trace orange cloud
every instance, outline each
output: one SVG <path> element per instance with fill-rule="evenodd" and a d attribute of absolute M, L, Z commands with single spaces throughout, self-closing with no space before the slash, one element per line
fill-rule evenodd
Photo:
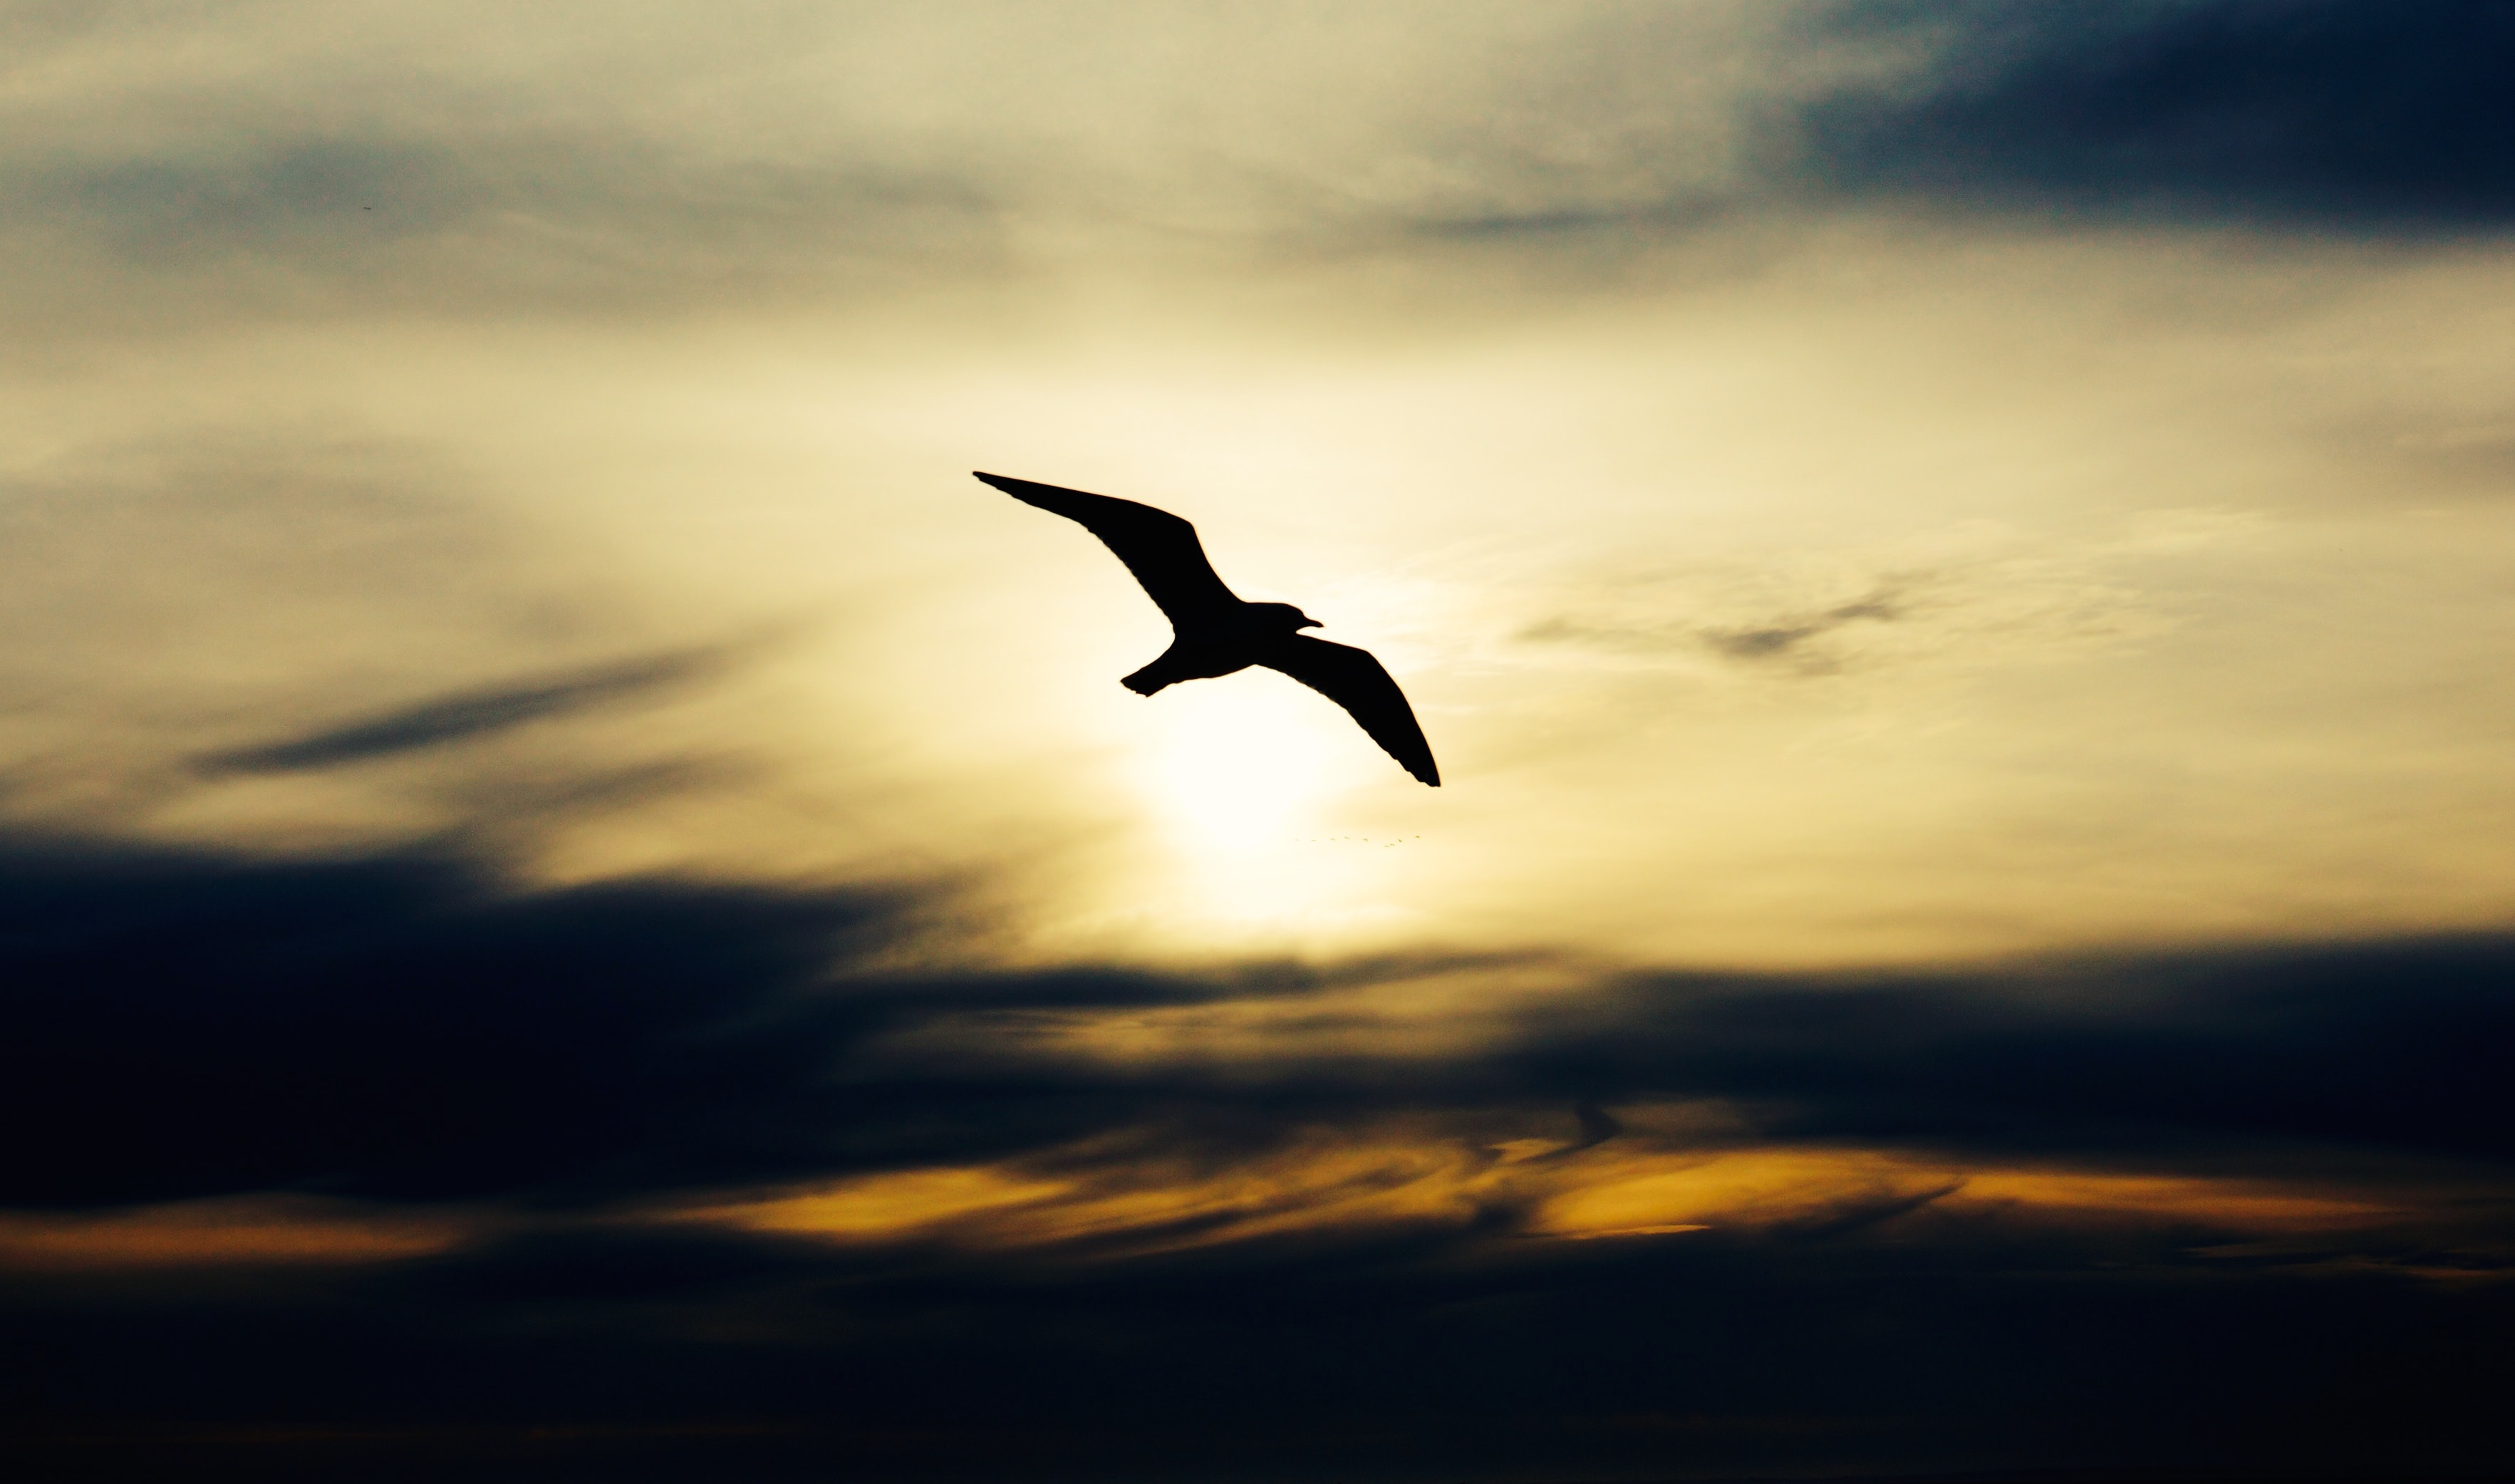
<path fill-rule="evenodd" d="M 2283 1234 L 2379 1224 L 2414 1215 L 2397 1203 L 2314 1184 L 2032 1167 L 1977 1167 L 1886 1151 L 1833 1147 L 1669 1148 L 1636 1139 L 1589 1149 L 1530 1137 L 1488 1143 L 1421 1122 L 1356 1130 L 1315 1129 L 1268 1154 L 1219 1163 L 1171 1155 L 1149 1156 L 1107 1139 L 1018 1162 L 888 1173 L 679 1210 L 672 1216 L 855 1244 L 928 1242 L 983 1250 L 1047 1250 L 1088 1243 L 1104 1255 L 1212 1246 L 1283 1234 L 1425 1226 L 1462 1229 L 1499 1213 L 1519 1236 L 1578 1240 L 1887 1218 L 1928 1206 L 1979 1217 L 2071 1224 L 2186 1222 L 2235 1234 Z"/>
<path fill-rule="evenodd" d="M 47 1271 L 101 1270 L 239 1264 L 322 1264 L 374 1262 L 423 1256 L 452 1248 L 467 1235 L 467 1223 L 440 1216 L 381 1212 L 345 1203 L 285 1196 L 256 1196 L 151 1206 L 101 1214 L 0 1213 L 0 1269 Z"/>

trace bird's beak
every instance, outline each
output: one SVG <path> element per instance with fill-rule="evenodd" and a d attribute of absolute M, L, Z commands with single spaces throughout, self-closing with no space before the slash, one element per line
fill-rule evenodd
<path fill-rule="evenodd" d="M 1303 622 L 1297 626 L 1298 629 L 1318 628 L 1325 627 L 1320 621 L 1304 618 Z"/>

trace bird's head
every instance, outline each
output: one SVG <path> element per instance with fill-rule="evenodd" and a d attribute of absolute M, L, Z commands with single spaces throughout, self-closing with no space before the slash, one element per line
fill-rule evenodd
<path fill-rule="evenodd" d="M 1261 616 L 1268 627 L 1279 627 L 1291 633 L 1303 629 L 1323 627 L 1320 622 L 1311 618 L 1296 606 L 1288 603 L 1270 602 L 1252 605 Z"/>

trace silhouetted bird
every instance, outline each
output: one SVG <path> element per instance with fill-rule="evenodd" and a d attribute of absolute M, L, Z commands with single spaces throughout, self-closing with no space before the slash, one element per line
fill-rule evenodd
<path fill-rule="evenodd" d="M 977 472 L 975 477 L 1024 502 L 1075 520 L 1091 531 L 1120 558 L 1173 624 L 1175 639 L 1159 658 L 1122 680 L 1131 690 L 1148 696 L 1176 681 L 1229 675 L 1255 665 L 1279 671 L 1341 705 L 1373 739 L 1419 780 L 1438 787 L 1438 767 L 1401 689 L 1373 656 L 1364 650 L 1302 636 L 1297 631 L 1322 626 L 1290 603 L 1247 603 L 1229 591 L 1211 566 L 1190 521 L 1135 502 Z"/>

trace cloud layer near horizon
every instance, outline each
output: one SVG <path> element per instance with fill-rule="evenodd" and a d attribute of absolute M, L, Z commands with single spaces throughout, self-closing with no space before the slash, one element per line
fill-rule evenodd
<path fill-rule="evenodd" d="M 1166 1467 L 1216 1438 L 1211 1406 L 1290 1407 L 1306 1420 L 1248 1454 L 1252 1468 L 1321 1465 L 1336 1428 L 1379 1418 L 1421 1463 L 1673 1466 L 1724 1460 L 1963 1462 L 1936 1437 L 1948 1407 L 1987 1420 L 1983 1448 L 2051 1447 L 2049 1412 L 2089 1386 L 2123 1414 L 2102 1458 L 2317 1459 L 2430 1428 L 2427 1461 L 2477 1459 L 2459 1410 L 2505 1381 L 2463 1338 L 2503 1319 L 2510 1103 L 2493 1073 L 2515 1048 L 2510 946 L 2499 938 L 2035 965 L 1927 975 L 1793 977 L 1639 971 L 1539 959 L 1253 964 L 1201 975 L 1083 965 L 1024 971 L 884 967 L 933 907 L 901 893 L 782 891 L 657 881 L 514 895 L 447 858 L 285 865 L 15 842 L 0 872 L 12 1020 L 1 1086 L 23 1144 L 0 1198 L 0 1272 L 51 1355 L 20 1445 L 70 1449 L 102 1429 L 127 1463 L 209 1437 L 118 1422 L 131 1404 L 245 1429 L 224 1448 L 262 1470 L 374 1463 L 387 1436 L 470 1467 L 689 1467 L 615 1456 L 618 1387 L 671 1386 L 634 1424 L 691 1448 L 729 1431 L 775 1467 L 884 1460 L 928 1426 L 976 1431 L 912 1449 L 925 1469 Z M 399 1397 L 318 1448 L 287 1443 L 310 1396 L 301 1347 L 344 1323 L 362 1335 L 353 1372 Z M 2311 1422 L 2288 1392 L 2297 1369 L 2387 1381 L 2337 1422 Z M 2288 1349 L 2291 1326 L 2353 1324 L 2363 1366 Z M 211 1355 L 183 1334 L 214 1312 L 264 1337 Z M 501 1428 L 518 1412 L 584 1436 L 543 1448 Z M 1367 1373 L 1294 1361 L 1356 1344 L 1381 1357 Z M 1737 1422 L 1649 1424 L 1678 1395 Z M 736 1393 L 669 1381 L 695 1368 L 742 1380 Z M 474 1403 L 447 1389 L 446 1366 L 489 1379 Z M 928 1366 L 982 1369 L 940 1391 L 916 1379 Z M 1944 1352 L 1917 1373 L 1888 1354 Z"/>

